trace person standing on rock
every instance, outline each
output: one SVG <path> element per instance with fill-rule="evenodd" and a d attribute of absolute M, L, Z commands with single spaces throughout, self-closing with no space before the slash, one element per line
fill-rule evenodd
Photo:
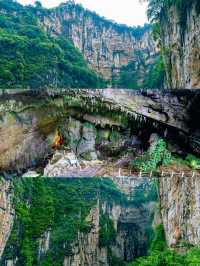
<path fill-rule="evenodd" d="M 53 149 L 57 149 L 61 147 L 63 144 L 64 143 L 63 138 L 59 130 L 56 130 L 56 135 L 55 135 L 52 147 Z"/>

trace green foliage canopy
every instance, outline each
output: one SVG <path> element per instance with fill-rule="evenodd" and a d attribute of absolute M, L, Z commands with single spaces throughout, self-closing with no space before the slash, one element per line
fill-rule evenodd
<path fill-rule="evenodd" d="M 173 250 L 168 249 L 166 243 L 165 238 L 164 229 L 162 225 L 158 225 L 155 231 L 155 236 L 152 242 L 150 251 L 149 256 L 145 257 L 138 258 L 137 260 L 132 263 L 129 264 L 129 266 L 184 266 L 199 266 L 200 264 L 200 251 L 199 247 L 190 249 L 189 251 L 184 254 L 179 254 Z"/>
<path fill-rule="evenodd" d="M 2 262 L 17 257 L 17 266 L 59 266 L 63 265 L 64 256 L 68 256 L 72 254 L 71 243 L 76 240 L 78 231 L 83 232 L 87 232 L 93 225 L 86 218 L 92 207 L 97 204 L 97 200 L 101 201 L 115 202 L 123 204 L 128 202 L 126 198 L 117 188 L 111 180 L 89 179 L 68 179 L 30 178 L 15 179 L 15 201 L 16 217 L 11 235 L 8 241 L 5 251 L 3 255 Z M 108 246 L 114 240 L 115 236 L 115 232 L 112 221 L 106 216 L 103 213 L 100 220 L 101 231 L 100 244 Z M 50 230 L 50 245 L 49 250 L 38 260 L 39 239 L 44 238 L 44 234 Z"/>
<path fill-rule="evenodd" d="M 47 34 L 40 25 L 37 15 L 38 10 L 45 12 L 47 11 L 37 4 L 35 7 L 29 6 L 24 7 L 16 2 L 10 0 L 8 1 L 0 1 L 0 84 L 0 88 L 40 88 L 51 87 L 55 88 L 64 87 L 79 87 L 86 88 L 100 87 L 104 84 L 103 80 L 96 75 L 87 65 L 81 53 L 74 47 L 70 41 L 61 37 L 53 37 Z"/>
<path fill-rule="evenodd" d="M 140 59 L 140 68 L 142 67 L 144 70 L 141 69 L 136 69 L 136 67 L 135 62 L 131 61 L 129 63 L 127 66 L 122 67 L 120 74 L 120 78 L 118 82 L 117 83 L 117 87 L 119 87 L 131 89 L 137 89 L 141 88 L 148 89 L 162 89 L 164 85 L 164 82 L 165 74 L 163 61 L 161 55 L 156 58 L 154 63 L 150 65 L 145 65 L 145 61 L 142 54 L 138 54 L 138 55 Z"/>
<path fill-rule="evenodd" d="M 187 13 L 186 11 L 193 3 L 196 4 L 197 11 L 199 12 L 200 10 L 200 5 L 199 0 L 158 0 L 144 0 L 148 2 L 148 9 L 147 13 L 148 17 L 151 21 L 152 22 L 156 22 L 160 20 L 160 16 L 162 11 L 164 8 L 168 8 L 173 5 L 177 7 L 179 11 L 180 17 L 182 21 L 186 18 Z"/>

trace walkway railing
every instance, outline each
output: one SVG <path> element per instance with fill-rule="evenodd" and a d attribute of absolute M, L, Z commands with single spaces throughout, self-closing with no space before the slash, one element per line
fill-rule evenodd
<path fill-rule="evenodd" d="M 180 172 L 172 171 L 151 171 L 147 172 L 143 171 L 137 172 L 130 172 L 130 178 L 141 178 L 145 177 L 150 178 L 171 178 L 175 177 L 184 178 L 190 177 L 192 178 L 196 177 L 200 177 L 200 171 L 196 170 L 187 170 L 183 171 L 178 171 Z M 119 168 L 117 177 L 123 177 L 123 175 L 121 173 L 121 169 Z"/>

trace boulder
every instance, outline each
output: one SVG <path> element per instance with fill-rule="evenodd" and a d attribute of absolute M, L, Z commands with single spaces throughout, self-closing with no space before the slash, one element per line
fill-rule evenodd
<path fill-rule="evenodd" d="M 30 171 L 32 170 L 29 171 L 22 175 L 24 176 L 21 177 L 30 177 L 35 178 L 33 177 L 38 177 L 41 175 L 39 174 L 35 171 Z"/>
<path fill-rule="evenodd" d="M 149 139 L 149 141 L 150 145 L 156 142 L 160 139 L 160 136 L 156 133 L 152 133 Z"/>
<path fill-rule="evenodd" d="M 94 151 L 89 151 L 91 152 L 86 152 L 82 154 L 81 155 L 82 159 L 86 160 L 87 161 L 97 160 L 97 153 Z"/>
<path fill-rule="evenodd" d="M 65 176 L 68 170 L 71 169 L 79 167 L 79 163 L 77 158 L 74 152 L 73 151 L 69 152 L 63 151 L 56 151 L 56 152 L 53 157 L 49 162 L 47 166 L 45 167 L 44 172 L 44 176 L 47 177 L 54 177 Z"/>
<path fill-rule="evenodd" d="M 70 117 L 68 121 L 67 127 L 66 128 L 66 132 L 64 137 L 66 138 L 70 147 L 74 152 L 75 154 L 77 151 L 77 146 L 80 141 L 81 137 L 81 130 L 82 126 L 81 122 Z"/>
<path fill-rule="evenodd" d="M 96 129 L 92 124 L 88 123 L 84 123 L 83 125 L 82 132 L 82 137 L 77 147 L 77 155 L 81 157 L 86 160 L 95 160 L 97 159 L 96 148 L 95 150 L 96 138 Z"/>

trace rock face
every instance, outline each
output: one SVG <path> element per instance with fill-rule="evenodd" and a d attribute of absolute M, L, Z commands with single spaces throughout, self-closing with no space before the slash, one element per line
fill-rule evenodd
<path fill-rule="evenodd" d="M 92 225 L 90 233 L 84 234 L 82 233 L 78 234 L 77 240 L 73 244 L 73 256 L 66 257 L 64 265 L 69 266 L 73 265 L 75 266 L 87 264 L 87 265 L 96 266 L 103 265 L 105 266 L 110 265 L 110 258 L 111 254 L 120 260 L 125 262 L 130 261 L 137 257 L 147 255 L 148 247 L 148 235 L 147 231 L 153 226 L 153 219 L 155 212 L 155 202 L 149 202 L 142 204 L 138 207 L 133 204 L 129 206 L 106 202 L 98 202 L 96 206 L 92 208 L 86 220 Z M 108 246 L 99 246 L 101 235 L 100 217 L 102 214 L 107 216 L 112 221 L 116 234 L 115 240 Z M 132 188 L 136 188 L 140 184 L 145 184 L 145 181 L 138 180 L 133 186 Z M 120 184 L 120 189 L 122 189 L 123 184 Z M 127 185 L 128 178 L 126 182 Z"/>
<path fill-rule="evenodd" d="M 19 116 L 14 113 L 8 113 L 4 115 L 0 123 L 0 133 L 2 137 L 0 143 L 1 151 L 0 158 L 1 164 L 0 169 L 12 169 L 17 167 L 18 170 L 27 168 L 37 164 L 38 160 L 45 158 L 46 154 L 48 154 L 50 150 L 49 142 L 47 138 L 43 133 L 38 131 L 38 126 L 41 121 L 39 122 L 37 114 L 29 112 L 25 112 Z"/>
<path fill-rule="evenodd" d="M 0 113 L 2 117 L 0 121 L 0 169 L 2 172 L 8 170 L 25 170 L 42 162 L 52 153 L 52 146 L 54 137 L 57 129 L 61 127 L 63 136 L 70 147 L 76 155 L 88 160 L 97 158 L 97 154 L 95 148 L 97 134 L 96 127 L 99 131 L 100 137 L 102 130 L 106 130 L 106 142 L 110 137 L 112 128 L 118 131 L 121 129 L 128 129 L 133 123 L 135 126 L 148 123 L 148 128 L 153 128 L 151 133 L 156 132 L 158 126 L 162 128 L 161 135 L 168 129 L 168 135 L 178 140 L 197 152 L 199 152 L 200 148 L 199 126 L 196 120 L 199 114 L 198 109 L 200 94 L 196 91 L 176 91 L 172 92 L 166 91 L 132 91 L 105 89 L 107 90 L 66 90 L 62 92 L 54 91 L 50 94 L 45 92 L 33 92 L 16 93 L 0 97 Z M 79 102 L 79 106 L 69 106 L 74 98 Z"/>
<path fill-rule="evenodd" d="M 99 204 L 96 205 L 96 206 L 92 208 L 89 214 L 86 219 L 91 225 L 91 230 L 86 234 L 79 232 L 76 240 L 73 242 L 72 247 L 72 255 L 70 256 L 65 256 L 64 261 L 63 265 L 66 266 L 77 266 L 81 265 L 96 266 L 104 265 L 109 266 L 107 249 L 105 248 L 100 248 L 99 245 L 99 225 L 100 211 Z"/>
<path fill-rule="evenodd" d="M 116 257 L 120 262 L 134 260 L 136 257 L 146 255 L 148 249 L 149 229 L 152 229 L 156 201 L 146 202 L 148 203 L 137 202 L 137 204 L 128 201 L 124 195 L 119 192 L 114 185 L 114 190 L 105 188 L 103 190 L 103 185 L 109 186 L 108 179 L 100 183 L 102 187 L 99 191 L 99 196 L 92 199 L 92 204 L 88 205 L 88 198 L 91 194 L 86 193 L 82 204 L 87 204 L 89 207 L 84 218 L 85 228 L 81 227 L 75 231 L 77 220 L 65 214 L 62 222 L 66 222 L 70 220 L 70 226 L 74 227 L 75 232 L 72 238 L 66 236 L 68 233 L 63 226 L 54 228 L 55 224 L 52 222 L 52 227 L 48 225 L 35 240 L 34 253 L 33 261 L 40 263 L 43 259 L 48 257 L 48 252 L 52 252 L 55 244 L 55 233 L 60 232 L 56 237 L 57 242 L 61 238 L 59 244 L 60 254 L 63 259 L 59 258 L 62 264 L 66 266 L 110 266 L 112 257 Z M 13 242 L 8 241 L 7 247 L 6 244 L 13 225 L 14 212 L 9 201 L 6 193 L 8 193 L 6 183 L 2 183 L 1 187 L 3 191 L 2 195 L 5 196 L 6 203 L 2 208 L 6 208 L 0 221 L 0 238 L 1 242 L 0 265 L 10 265 L 15 266 L 20 260 L 20 256 L 17 249 L 12 249 Z M 20 226 L 20 222 L 16 218 L 17 226 L 14 232 L 17 234 L 19 242 L 24 241 L 24 235 L 20 233 L 23 229 L 23 225 Z M 70 190 L 72 197 L 78 187 L 74 187 L 74 191 Z M 76 212 L 71 215 L 77 217 L 77 210 L 80 206 L 76 206 Z M 61 204 L 59 211 L 66 213 L 65 206 L 63 211 Z M 56 181 L 61 184 L 60 189 L 64 184 L 62 181 Z M 65 184 L 67 186 L 72 182 L 67 180 Z M 138 182 L 135 182 L 135 189 L 138 185 Z M 80 192 L 84 194 L 85 188 Z M 63 236 L 66 242 L 62 242 Z M 5 254 L 3 251 L 6 245 Z M 58 230 L 62 228 L 63 232 Z"/>
<path fill-rule="evenodd" d="M 3 253 L 7 241 L 10 235 L 12 228 L 14 220 L 14 212 L 12 198 L 13 200 L 13 191 L 11 182 L 7 181 L 3 180 L 5 179 L 0 179 L 0 258 Z"/>
<path fill-rule="evenodd" d="M 110 266 L 110 258 L 111 254 L 109 248 L 112 250 L 112 255 L 123 261 L 130 261 L 137 257 L 146 255 L 148 250 L 147 237 L 147 229 L 149 225 L 151 228 L 151 219 L 150 217 L 153 212 L 153 206 L 151 206 L 152 209 L 151 215 L 145 207 L 140 207 L 142 208 L 127 207 L 115 204 L 109 204 L 107 201 L 102 204 L 99 203 L 90 210 L 89 214 L 85 220 L 91 225 L 91 229 L 87 233 L 79 232 L 78 233 L 77 237 L 71 245 L 72 251 L 70 256 L 65 256 L 63 264 L 65 266 L 82 266 L 86 265 L 91 266 Z M 100 217 L 102 213 L 107 216 L 112 220 L 116 234 L 115 242 L 109 247 L 100 245 Z M 46 233 L 43 239 L 39 242 L 44 244 L 40 246 L 42 252 L 49 244 L 48 240 L 50 235 Z"/>
<path fill-rule="evenodd" d="M 0 143 L 1 148 L 1 152 L 0 159 L 2 168 L 8 168 L 12 169 L 15 165 L 17 161 L 19 162 L 18 167 L 23 169 L 24 160 L 26 160 L 26 164 L 30 166 L 36 162 L 38 158 L 38 154 L 42 154 L 42 152 L 44 157 L 47 151 L 48 147 L 46 142 L 37 131 L 35 127 L 37 122 L 33 114 L 28 113 L 21 115 L 21 122 L 15 115 L 11 113 L 4 116 L 1 122 L 1 129 L 0 129 L 2 137 Z M 26 159 L 21 159 L 25 153 L 26 155 Z M 9 159 L 9 165 L 7 163 Z M 12 153 L 9 151 L 12 150 Z"/>
<path fill-rule="evenodd" d="M 94 97 L 101 99 L 111 106 L 110 108 L 119 109 L 123 112 L 131 116 L 131 112 L 135 119 L 146 121 L 144 119 L 152 119 L 155 121 L 163 123 L 173 127 L 179 128 L 184 131 L 187 130 L 187 124 L 190 119 L 188 115 L 190 108 L 190 102 L 186 103 L 186 99 L 190 97 L 188 93 L 183 94 L 175 93 L 168 91 L 150 91 L 152 90 L 143 91 L 121 90 L 107 89 L 98 91 Z M 87 93 L 83 93 L 83 97 L 87 97 Z"/>
<path fill-rule="evenodd" d="M 48 33 L 56 36 L 61 35 L 62 37 L 71 39 L 75 47 L 79 49 L 83 54 L 89 65 L 106 79 L 111 80 L 113 75 L 115 75 L 119 72 L 121 67 L 128 64 L 128 62 L 132 60 L 136 63 L 141 64 L 138 55 L 139 53 L 143 54 L 146 61 L 154 60 L 155 56 L 157 53 L 155 44 L 151 35 L 150 27 L 142 28 L 140 34 L 138 34 L 137 30 L 123 25 L 119 25 L 113 22 L 100 17 L 96 14 L 84 9 L 81 5 L 76 5 L 73 1 L 69 1 L 66 3 L 61 5 L 57 8 L 50 10 L 44 15 L 39 13 L 38 16 L 42 25 Z"/>
<path fill-rule="evenodd" d="M 199 56 L 200 52 L 200 19 L 199 4 L 197 0 L 191 1 L 185 10 L 181 13 L 180 9 L 173 5 L 169 8 L 162 11 L 161 16 L 161 29 L 162 41 L 164 49 L 167 77 L 167 88 L 183 88 L 188 89 L 195 88 L 200 89 L 200 60 Z M 183 8 L 184 3 L 180 6 Z"/>
<path fill-rule="evenodd" d="M 96 141 L 96 130 L 93 124 L 88 123 L 84 123 L 86 124 L 83 124 L 82 133 L 82 138 L 79 143 L 77 147 L 77 154 L 83 158 L 87 160 L 96 160 L 97 158 L 95 147 Z"/>
<path fill-rule="evenodd" d="M 174 247 L 178 247 L 185 243 L 195 245 L 200 245 L 200 188 L 199 175 L 191 176 L 192 172 L 187 175 L 189 176 L 181 177 L 181 175 L 177 176 L 165 178 L 160 178 L 160 194 L 161 210 L 166 236 L 167 241 L 169 246 Z"/>
<path fill-rule="evenodd" d="M 56 153 L 54 154 L 52 159 L 45 168 L 44 171 L 44 176 L 47 177 L 61 177 L 61 176 L 65 177 L 67 176 L 66 173 L 71 169 L 72 171 L 74 167 L 79 167 L 79 163 L 77 158 L 75 154 L 73 152 L 69 152 L 67 153 L 63 151 L 56 151 Z"/>

